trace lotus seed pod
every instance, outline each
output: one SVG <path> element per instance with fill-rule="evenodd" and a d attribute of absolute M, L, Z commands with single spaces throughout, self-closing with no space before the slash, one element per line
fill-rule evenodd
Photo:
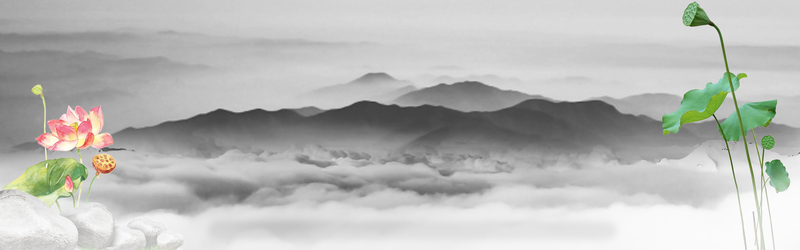
<path fill-rule="evenodd" d="M 40 84 L 39 86 L 38 84 L 34 86 L 31 91 L 32 91 L 33 94 L 37 95 L 41 95 L 43 91 L 43 89 Z"/>
<path fill-rule="evenodd" d="M 761 144 L 763 148 L 769 150 L 773 148 L 775 144 L 775 141 L 773 137 L 769 135 L 762 137 Z"/>
<path fill-rule="evenodd" d="M 710 19 L 705 12 L 699 5 L 697 2 L 692 2 L 694 3 L 689 4 L 684 12 L 683 21 L 684 25 L 692 27 L 696 26 L 707 25 L 711 23 Z"/>
<path fill-rule="evenodd" d="M 114 159 L 111 155 L 105 154 L 97 154 L 99 155 L 95 155 L 92 159 L 92 164 L 96 171 L 97 171 L 96 175 L 102 174 L 106 174 L 112 172 L 116 166 L 116 163 Z"/>

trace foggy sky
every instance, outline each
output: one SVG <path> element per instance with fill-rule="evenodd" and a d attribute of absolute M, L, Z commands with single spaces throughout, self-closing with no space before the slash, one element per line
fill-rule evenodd
<path fill-rule="evenodd" d="M 358 42 L 415 41 L 477 39 L 485 41 L 500 38 L 523 42 L 531 40 L 540 32 L 586 36 L 606 36 L 615 38 L 632 38 L 652 41 L 671 40 L 698 40 L 699 28 L 691 32 L 680 24 L 683 10 L 690 1 L 672 1 L 650 2 L 613 0 L 600 2 L 580 0 L 510 1 L 461 1 L 453 0 L 431 1 L 414 0 L 298 1 L 269 1 L 241 0 L 237 1 L 187 0 L 165 2 L 152 0 L 131 2 L 107 1 L 36 1 L 4 1 L 0 6 L 5 28 L 17 31 L 78 31 L 121 28 L 168 29 L 227 35 L 266 36 L 276 38 L 300 38 L 317 40 Z M 722 27 L 732 44 L 772 44 L 795 45 L 799 34 L 787 31 L 800 30 L 800 18 L 794 13 L 800 6 L 796 1 L 771 1 L 765 4 L 754 4 L 748 1 L 732 1 L 711 0 L 699 2 L 712 19 Z"/>
<path fill-rule="evenodd" d="M 485 80 L 489 85 L 557 99 L 575 101 L 600 96 L 622 97 L 643 93 L 667 93 L 679 95 L 717 80 L 724 70 L 716 34 L 711 27 L 686 28 L 681 22 L 682 12 L 688 2 L 560 1 L 203 1 L 138 1 L 134 2 L 90 1 L 34 1 L 0 1 L 0 93 L 1 115 L 18 119 L 3 119 L 0 148 L 31 140 L 40 134 L 32 126 L 40 121 L 40 103 L 28 91 L 34 84 L 43 84 L 48 102 L 48 121 L 63 113 L 68 105 L 88 108 L 103 105 L 108 120 L 104 132 L 116 132 L 126 127 L 152 126 L 167 120 L 183 119 L 219 108 L 242 111 L 258 108 L 271 110 L 308 106 L 294 98 L 316 88 L 345 83 L 369 72 L 384 72 L 422 87 L 438 84 L 436 79 Z M 800 95 L 794 76 L 800 67 L 799 33 L 786 31 L 800 29 L 800 19 L 791 12 L 800 6 L 792 0 L 753 5 L 745 2 L 705 1 L 700 3 L 724 32 L 732 72 L 749 74 L 738 96 L 773 94 L 786 98 Z"/>

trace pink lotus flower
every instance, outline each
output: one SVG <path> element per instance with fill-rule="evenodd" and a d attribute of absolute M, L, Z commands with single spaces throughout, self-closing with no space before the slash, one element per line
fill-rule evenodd
<path fill-rule="evenodd" d="M 48 125 L 52 133 L 45 133 L 36 138 L 39 144 L 53 151 L 69 151 L 76 147 L 80 149 L 84 149 L 90 146 L 100 149 L 112 144 L 113 140 L 110 134 L 106 133 L 99 134 L 103 124 L 103 114 L 100 106 L 94 108 L 87 114 L 85 110 L 78 105 L 74 111 L 69 105 L 67 112 L 58 119 L 48 121 Z"/>

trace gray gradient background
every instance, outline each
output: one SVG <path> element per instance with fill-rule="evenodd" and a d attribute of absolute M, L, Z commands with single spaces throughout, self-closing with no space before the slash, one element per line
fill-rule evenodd
<path fill-rule="evenodd" d="M 318 88 L 348 82 L 368 72 L 385 72 L 421 87 L 433 86 L 439 77 L 480 80 L 496 87 L 572 101 L 607 95 L 617 98 L 644 93 L 679 94 L 720 78 L 724 70 L 716 34 L 711 27 L 686 28 L 680 18 L 687 1 L 374 1 L 34 1 L 0 1 L 0 149 L 31 141 L 41 133 L 41 102 L 29 92 L 32 85 L 43 84 L 48 103 L 48 119 L 54 119 L 70 105 L 90 108 L 101 104 L 105 113 L 105 132 L 116 132 L 127 127 L 143 127 L 223 108 L 234 111 L 306 107 L 298 96 Z M 476 171 L 443 177 L 423 164 L 377 163 L 339 157 L 334 167 L 320 168 L 281 156 L 301 153 L 310 157 L 331 160 L 329 148 L 296 148 L 274 155 L 231 151 L 217 158 L 204 159 L 118 151 L 119 169 L 95 182 L 92 198 L 109 206 L 122 224 L 138 216 L 149 216 L 186 235 L 185 249 L 532 249 L 729 249 L 741 247 L 738 214 L 727 162 L 719 141 L 705 143 L 685 158 L 621 164 L 602 146 L 585 155 L 558 155 L 556 165 L 544 167 L 519 166 L 513 173 L 486 174 L 476 170 L 516 157 L 512 154 L 498 154 L 484 162 L 455 162 L 457 166 Z M 800 71 L 800 22 L 800 1 L 702 1 L 701 5 L 724 32 L 732 72 L 745 72 L 751 77 L 741 83 L 740 98 L 754 100 L 770 97 L 792 100 L 800 96 L 796 74 Z M 772 197 L 777 245 L 784 249 L 800 248 L 796 212 L 800 207 L 800 193 L 793 189 Z M 8 183 L 43 156 L 38 152 L 0 153 L 0 183 Z M 788 167 L 800 165 L 797 157 L 768 153 L 768 158 L 781 158 Z M 747 180 L 745 159 L 736 159 L 738 180 Z M 783 121 L 793 111 L 783 111 L 775 119 L 776 124 Z M 58 152 L 50 157 L 76 157 L 73 152 Z M 742 197 L 753 196 L 744 188 Z"/>

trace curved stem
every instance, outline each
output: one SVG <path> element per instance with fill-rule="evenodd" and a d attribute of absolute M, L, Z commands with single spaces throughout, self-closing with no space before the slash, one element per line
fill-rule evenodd
<path fill-rule="evenodd" d="M 732 82 L 731 75 L 728 64 L 725 49 L 723 38 L 720 30 L 717 25 L 712 22 L 708 24 L 715 28 L 718 33 L 720 40 L 722 51 L 726 69 L 726 75 L 729 80 L 729 84 L 734 103 L 737 116 L 740 127 L 741 137 L 743 141 L 748 162 L 750 172 L 751 176 L 751 181 L 753 189 L 754 200 L 758 214 L 761 215 L 761 210 L 758 206 L 758 190 L 756 187 L 755 176 L 753 171 L 752 162 L 749 153 L 749 149 L 746 138 L 746 132 L 745 132 L 738 103 L 735 92 Z M 761 231 L 761 248 L 764 249 L 763 234 L 763 227 L 760 221 L 760 215 L 759 218 L 759 231 Z"/>
<path fill-rule="evenodd" d="M 720 124 L 716 116 L 712 114 L 717 124 L 724 142 L 726 146 L 726 150 L 728 154 L 732 172 L 734 182 L 737 196 L 737 200 L 739 208 L 740 218 L 742 228 L 742 232 L 745 249 L 747 249 L 747 245 L 745 227 L 742 210 L 741 201 L 738 184 L 735 173 L 732 157 L 728 143 Z"/>
<path fill-rule="evenodd" d="M 87 191 L 87 195 L 86 200 L 87 204 L 89 201 L 89 197 L 92 186 L 94 181 L 99 175 L 99 173 L 95 175 L 90 183 L 89 189 Z"/>
<path fill-rule="evenodd" d="M 59 210 L 59 212 L 62 212 L 62 210 L 59 203 L 58 204 L 58 200 L 55 201 L 55 202 Z"/>
<path fill-rule="evenodd" d="M 43 133 L 47 133 L 46 130 L 47 126 L 46 117 L 46 106 L 45 99 L 43 95 L 44 94 L 40 94 L 41 98 L 43 102 L 44 115 L 43 118 Z M 45 160 L 49 159 L 48 158 L 47 152 L 47 148 L 45 148 Z"/>

